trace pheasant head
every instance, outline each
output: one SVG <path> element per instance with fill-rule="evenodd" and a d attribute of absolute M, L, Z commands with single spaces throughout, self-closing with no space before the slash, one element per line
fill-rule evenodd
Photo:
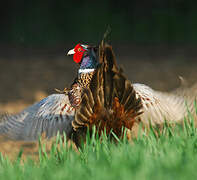
<path fill-rule="evenodd" d="M 73 55 L 73 59 L 76 63 L 80 65 L 79 72 L 80 73 L 87 73 L 91 72 L 95 70 L 98 64 L 97 59 L 96 53 L 97 49 L 96 47 L 87 45 L 79 44 L 77 44 L 74 49 L 69 50 L 68 54 L 66 55 Z"/>

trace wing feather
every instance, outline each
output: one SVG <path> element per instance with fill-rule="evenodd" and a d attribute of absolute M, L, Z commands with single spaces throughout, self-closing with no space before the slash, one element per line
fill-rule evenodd
<path fill-rule="evenodd" d="M 164 123 L 165 120 L 173 122 L 179 122 L 184 119 L 185 116 L 187 116 L 188 112 L 187 108 L 195 115 L 194 110 L 194 101 L 197 94 L 197 93 L 192 95 L 190 90 L 190 94 L 188 88 L 187 93 L 191 95 L 186 97 L 186 93 L 184 91 L 179 91 L 179 93 L 175 93 L 176 91 L 169 93 L 162 92 L 158 91 L 156 91 L 145 85 L 136 83 L 137 84 L 133 84 L 133 86 L 135 90 L 137 95 L 141 98 L 144 110 L 144 113 L 140 115 L 140 118 L 143 123 L 148 124 L 150 120 L 151 124 L 159 124 Z M 187 101 L 188 106 L 189 107 L 185 106 Z"/>
<path fill-rule="evenodd" d="M 0 126 L 0 133 L 9 137 L 13 139 L 20 140 L 37 140 L 39 136 L 43 133 L 45 133 L 46 137 L 49 138 L 56 135 L 58 131 L 61 133 L 65 132 L 68 136 L 70 133 L 72 128 L 71 123 L 74 118 L 75 110 L 70 104 L 68 96 L 63 94 L 53 94 L 38 102 L 24 110 L 20 113 L 15 115 L 5 115 L 1 117 Z"/>

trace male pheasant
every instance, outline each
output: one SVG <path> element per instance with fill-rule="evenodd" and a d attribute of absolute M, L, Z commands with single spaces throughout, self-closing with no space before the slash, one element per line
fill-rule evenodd
<path fill-rule="evenodd" d="M 20 113 L 15 115 L 5 115 L 1 117 L 0 128 L 0 134 L 3 134 L 13 139 L 20 140 L 34 141 L 44 132 L 48 138 L 56 135 L 58 131 L 61 133 L 65 132 L 68 138 L 72 138 L 78 144 L 80 140 L 81 136 L 85 135 L 87 129 L 95 125 L 99 134 L 105 129 L 108 134 L 113 130 L 119 138 L 122 132 L 122 126 L 131 129 L 136 119 L 140 119 L 145 124 L 151 123 L 153 124 L 162 124 L 166 120 L 177 122 L 182 120 L 187 113 L 185 102 L 187 100 L 189 109 L 194 113 L 193 103 L 197 94 L 196 89 L 188 89 L 178 90 L 171 93 L 165 93 L 156 91 L 145 85 L 141 84 L 132 84 L 123 74 L 123 70 L 117 66 L 112 47 L 106 44 L 102 41 L 98 52 L 96 47 L 81 44 L 77 44 L 74 49 L 69 51 L 67 55 L 73 55 L 74 61 L 80 65 L 78 72 L 78 76 L 73 83 L 70 88 L 59 94 L 53 94 L 38 102 L 24 110 Z"/>
<path fill-rule="evenodd" d="M 32 141 L 37 140 L 39 136 L 43 133 L 49 138 L 56 135 L 58 131 L 61 133 L 65 132 L 68 138 L 72 138 L 78 145 L 82 135 L 85 135 L 87 128 L 95 125 L 100 134 L 106 127 L 108 133 L 110 133 L 112 129 L 120 136 L 123 127 L 131 128 L 135 120 L 135 117 L 141 113 L 140 109 L 142 107 L 140 99 L 136 97 L 136 94 L 131 84 L 117 67 L 116 65 L 111 46 L 100 46 L 99 51 L 99 57 L 97 52 L 98 48 L 86 45 L 78 44 L 75 48 L 69 51 L 68 55 L 73 54 L 74 61 L 80 65 L 78 72 L 78 76 L 69 89 L 65 89 L 63 93 L 57 94 L 53 94 L 38 102 L 24 110 L 20 113 L 15 115 L 4 115 L 1 117 L 0 128 L 0 134 L 2 134 L 16 140 L 23 140 Z"/>

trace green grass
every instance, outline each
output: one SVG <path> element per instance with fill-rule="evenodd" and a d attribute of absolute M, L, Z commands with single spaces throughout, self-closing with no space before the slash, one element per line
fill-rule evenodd
<path fill-rule="evenodd" d="M 79 154 L 67 146 L 66 142 L 63 142 L 58 134 L 56 143 L 53 144 L 51 151 L 48 156 L 43 145 L 40 144 L 39 153 L 39 162 L 29 159 L 21 163 L 22 150 L 19 154 L 15 161 L 10 161 L 7 157 L 0 156 L 0 179 L 21 179 L 49 179 L 92 179 L 96 180 L 107 179 L 163 179 L 197 179 L 197 131 L 194 125 L 192 116 L 189 114 L 189 122 L 185 120 L 184 127 L 180 126 L 173 128 L 169 125 L 165 124 L 161 132 L 151 127 L 148 135 L 144 132 L 139 133 L 139 136 L 132 143 L 128 142 L 126 136 L 117 143 L 108 141 L 110 140 L 103 134 L 103 141 L 100 141 L 96 134 L 91 138 L 87 134 L 87 143 L 80 150 Z M 60 148 L 56 148 L 58 144 L 60 144 Z"/>

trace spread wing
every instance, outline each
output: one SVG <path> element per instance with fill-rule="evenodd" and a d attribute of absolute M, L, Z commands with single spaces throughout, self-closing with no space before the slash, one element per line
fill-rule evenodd
<path fill-rule="evenodd" d="M 61 134 L 64 131 L 68 136 L 70 133 L 72 128 L 71 123 L 74 118 L 75 110 L 70 104 L 68 96 L 63 94 L 53 94 L 38 102 L 24 110 L 20 113 L 15 115 L 2 115 L 0 123 L 0 134 L 5 135 L 13 139 L 20 140 L 37 140 L 39 136 L 43 133 L 49 138 L 57 134 L 58 130 Z"/>
<path fill-rule="evenodd" d="M 134 90 L 135 88 L 136 93 L 141 99 L 142 100 L 143 108 L 144 113 L 140 115 L 140 117 L 143 123 L 147 124 L 149 121 L 153 124 L 160 124 L 164 122 L 165 120 L 173 122 L 178 122 L 184 119 L 184 118 L 188 113 L 188 108 L 192 114 L 195 114 L 194 102 L 197 94 L 197 90 L 194 94 L 194 88 L 190 89 L 184 89 L 172 92 L 173 93 L 168 93 L 156 91 L 145 85 L 141 84 L 133 84 Z"/>

